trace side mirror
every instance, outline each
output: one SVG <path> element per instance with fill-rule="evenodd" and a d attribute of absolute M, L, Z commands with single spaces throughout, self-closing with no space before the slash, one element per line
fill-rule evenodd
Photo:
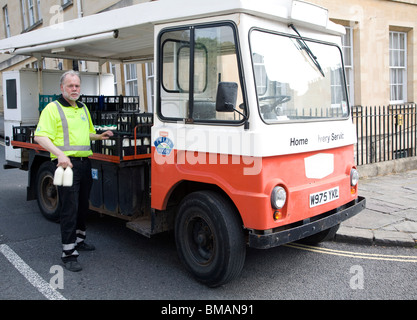
<path fill-rule="evenodd" d="M 233 82 L 220 82 L 218 85 L 217 95 L 216 102 L 216 111 L 219 112 L 234 112 L 237 99 L 238 87 L 237 83 Z"/>

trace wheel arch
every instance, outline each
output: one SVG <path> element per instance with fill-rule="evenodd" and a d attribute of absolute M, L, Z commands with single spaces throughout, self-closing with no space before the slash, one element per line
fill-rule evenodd
<path fill-rule="evenodd" d="M 233 208 L 235 213 L 239 218 L 243 225 L 243 221 L 238 209 L 234 202 L 228 194 L 221 188 L 218 185 L 206 183 L 187 180 L 183 180 L 174 186 L 168 198 L 167 203 L 167 208 L 172 207 L 178 207 L 183 199 L 188 195 L 194 192 L 201 191 L 214 191 L 220 195 L 231 204 Z"/>

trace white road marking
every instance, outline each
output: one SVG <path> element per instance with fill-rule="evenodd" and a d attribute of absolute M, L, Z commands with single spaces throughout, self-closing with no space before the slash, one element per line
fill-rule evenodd
<path fill-rule="evenodd" d="M 28 281 L 42 294 L 49 300 L 68 300 L 54 289 L 53 289 L 51 285 L 43 279 L 31 268 L 7 245 L 3 244 L 4 245 L 0 245 L 0 251 L 8 260 Z"/>

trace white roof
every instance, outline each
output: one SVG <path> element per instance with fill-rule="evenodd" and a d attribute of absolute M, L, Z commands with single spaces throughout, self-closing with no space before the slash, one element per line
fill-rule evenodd
<path fill-rule="evenodd" d="M 4 53 L 25 55 L 88 60 L 116 60 L 120 61 L 147 60 L 152 58 L 154 50 L 154 25 L 170 22 L 235 13 L 248 13 L 266 18 L 297 23 L 297 18 L 291 18 L 291 13 L 296 11 L 295 3 L 301 7 L 304 2 L 295 0 L 166 0 L 158 0 L 134 5 L 73 20 L 43 28 L 9 38 L 0 40 L 0 52 Z M 317 27 L 332 33 L 337 33 L 341 31 L 338 26 L 328 21 L 327 10 L 311 5 L 310 9 L 315 10 L 321 20 L 317 22 L 311 21 Z M 306 17 L 298 14 L 300 24 Z M 307 17 L 311 17 L 310 13 Z"/>

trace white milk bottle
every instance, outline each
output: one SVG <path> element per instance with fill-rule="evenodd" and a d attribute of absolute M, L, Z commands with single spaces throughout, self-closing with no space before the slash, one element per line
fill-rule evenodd
<path fill-rule="evenodd" d="M 71 168 L 69 167 L 67 167 L 64 172 L 63 179 L 63 184 L 61 184 L 65 187 L 71 187 L 73 184 L 73 172 Z"/>
<path fill-rule="evenodd" d="M 56 170 L 54 176 L 54 180 L 53 184 L 57 186 L 62 186 L 64 177 L 64 171 L 63 167 L 59 166 Z"/>

